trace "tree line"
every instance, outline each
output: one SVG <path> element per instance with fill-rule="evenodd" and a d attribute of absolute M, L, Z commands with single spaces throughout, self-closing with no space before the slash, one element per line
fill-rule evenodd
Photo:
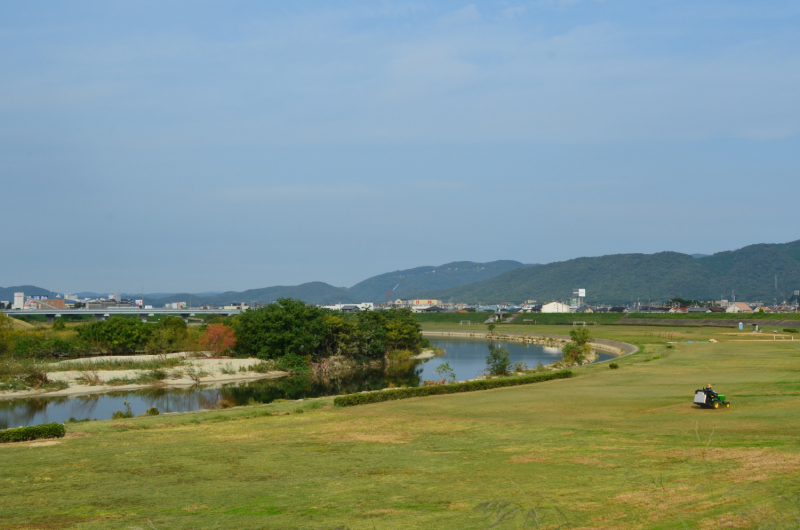
<path fill-rule="evenodd" d="M 347 314 L 308 305 L 297 299 L 283 298 L 262 308 L 249 310 L 232 317 L 211 316 L 201 327 L 189 327 L 180 317 L 168 317 L 156 324 L 145 323 L 136 318 L 111 317 L 107 320 L 67 327 L 60 319 L 50 328 L 41 327 L 28 330 L 12 330 L 8 324 L 0 330 L 0 349 L 15 356 L 28 358 L 75 357 L 98 354 L 165 353 L 180 351 L 210 350 L 218 354 L 267 359 L 281 359 L 290 365 L 305 365 L 332 356 L 342 356 L 357 360 L 377 360 L 396 350 L 419 352 L 427 342 L 421 335 L 421 328 L 408 309 L 395 309 Z"/>

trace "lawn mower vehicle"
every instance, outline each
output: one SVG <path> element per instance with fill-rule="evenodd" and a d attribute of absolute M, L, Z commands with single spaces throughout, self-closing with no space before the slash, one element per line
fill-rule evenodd
<path fill-rule="evenodd" d="M 706 388 L 695 390 L 694 403 L 698 405 L 702 408 L 712 408 L 716 409 L 723 408 L 730 408 L 730 402 L 726 401 L 726 399 L 724 395 L 719 394 L 712 390 L 710 383 Z"/>

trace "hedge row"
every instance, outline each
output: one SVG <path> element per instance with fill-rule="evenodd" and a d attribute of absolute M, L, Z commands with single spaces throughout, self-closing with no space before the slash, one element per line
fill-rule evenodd
<path fill-rule="evenodd" d="M 562 370 L 562 371 L 504 378 L 473 381 L 453 384 L 395 389 L 364 393 L 351 394 L 334 398 L 335 406 L 352 406 L 394 400 L 433 395 L 467 392 L 536 383 L 550 380 L 568 378 L 574 375 L 571 370 Z"/>
<path fill-rule="evenodd" d="M 64 436 L 66 432 L 64 425 L 57 423 L 49 423 L 36 426 L 23 427 L 4 430 L 0 430 L 0 443 L 19 442 L 47 438 L 59 438 Z"/>

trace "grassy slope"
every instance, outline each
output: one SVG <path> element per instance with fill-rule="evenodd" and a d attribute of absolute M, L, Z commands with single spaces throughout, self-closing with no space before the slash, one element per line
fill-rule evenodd
<path fill-rule="evenodd" d="M 583 368 L 578 378 L 514 388 L 407 400 L 343 409 L 325 409 L 330 400 L 128 420 L 135 427 L 115 427 L 116 421 L 69 425 L 69 433 L 88 433 L 52 446 L 34 447 L 24 444 L 1 447 L 0 528 L 149 528 L 166 529 L 239 528 L 487 528 L 479 503 L 499 500 L 537 507 L 542 527 L 567 521 L 580 528 L 725 528 L 730 523 L 742 528 L 749 519 L 754 529 L 774 517 L 787 515 L 785 501 L 797 501 L 800 466 L 798 407 L 800 403 L 800 342 L 681 344 L 669 351 L 657 331 L 624 326 L 594 327 L 597 336 L 614 336 L 644 345 L 644 351 L 619 361 L 622 369 L 613 371 L 602 365 Z M 710 381 L 736 403 L 726 411 L 696 410 L 690 404 L 694 389 Z M 675 328 L 674 337 L 696 340 L 716 335 L 720 340 L 752 338 L 712 329 Z M 306 412 L 267 417 L 269 412 L 289 412 L 303 408 Z M 520 528 L 519 524 L 505 524 L 496 528 Z M 564 326 L 540 327 L 563 332 Z"/>

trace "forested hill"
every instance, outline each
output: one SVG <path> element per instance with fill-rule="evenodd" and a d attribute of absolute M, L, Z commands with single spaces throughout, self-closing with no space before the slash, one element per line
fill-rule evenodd
<path fill-rule="evenodd" d="M 182 301 L 194 306 L 206 304 L 220 305 L 230 303 L 234 301 L 250 303 L 254 301 L 267 303 L 282 297 L 297 298 L 308 303 L 327 304 L 342 302 L 386 302 L 386 292 L 403 280 L 391 299 L 408 299 L 419 297 L 421 293 L 434 289 L 443 289 L 481 281 L 515 269 L 528 266 L 510 259 L 487 263 L 463 262 L 454 262 L 439 266 L 425 266 L 382 274 L 363 281 L 350 288 L 335 287 L 323 282 L 312 282 L 294 286 L 277 286 L 238 292 L 228 292 L 212 295 L 177 294 L 162 298 L 145 297 L 146 303 L 156 305 Z"/>
<path fill-rule="evenodd" d="M 626 303 L 639 297 L 643 300 L 666 300 L 676 296 L 688 299 L 710 300 L 731 297 L 731 291 L 735 290 L 737 300 L 744 300 L 770 302 L 774 299 L 791 298 L 793 290 L 800 289 L 800 241 L 783 244 L 759 244 L 700 258 L 674 252 L 665 252 L 653 254 L 624 254 L 576 259 L 514 270 L 484 281 L 449 289 L 427 291 L 426 297 L 469 302 L 519 302 L 530 299 L 541 301 L 569 299 L 573 288 L 587 288 L 587 302 Z M 775 289 L 775 275 L 778 279 L 778 290 Z"/>
<path fill-rule="evenodd" d="M 15 286 L 4 288 L 0 286 L 0 301 L 13 302 L 14 300 L 14 293 L 21 292 L 28 296 L 51 296 L 52 294 L 50 291 L 42 288 L 30 285 L 25 285 L 23 286 Z"/>
<path fill-rule="evenodd" d="M 386 300 L 386 293 L 402 281 L 392 296 L 393 300 L 398 298 L 404 300 L 419 298 L 422 293 L 436 289 L 444 289 L 479 282 L 513 270 L 527 266 L 519 262 L 510 260 L 502 260 L 486 263 L 478 263 L 465 261 L 448 263 L 437 267 L 427 266 L 387 273 L 372 277 L 359 283 L 348 289 L 348 294 L 354 299 L 366 301 L 378 302 Z"/>

